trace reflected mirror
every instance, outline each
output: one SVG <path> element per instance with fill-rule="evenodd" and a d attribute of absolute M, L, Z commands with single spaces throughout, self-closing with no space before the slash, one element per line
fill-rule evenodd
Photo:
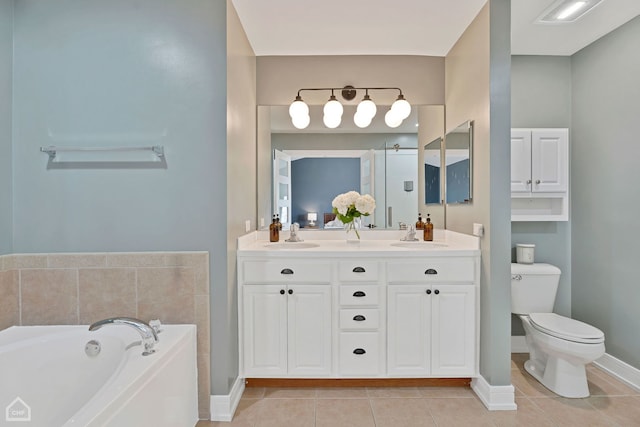
<path fill-rule="evenodd" d="M 428 144 L 424 146 L 424 202 L 426 205 L 437 204 L 441 204 L 443 200 L 441 195 L 443 180 L 441 179 L 442 171 L 442 157 L 443 140 L 439 137 Z"/>
<path fill-rule="evenodd" d="M 398 228 L 399 222 L 414 223 L 423 201 L 423 179 L 419 166 L 422 161 L 422 150 L 418 150 L 419 132 L 429 131 L 426 135 L 443 135 L 443 106 L 414 106 L 414 115 L 405 121 L 404 128 L 390 129 L 384 123 L 384 114 L 379 113 L 389 107 L 377 106 L 382 125 L 374 123 L 366 129 L 360 129 L 351 122 L 356 106 L 345 105 L 343 122 L 338 129 L 326 129 L 322 124 L 322 106 L 310 106 L 311 124 L 306 130 L 296 130 L 291 124 L 287 106 L 258 106 L 258 205 L 257 220 L 261 228 L 267 226 L 272 214 L 278 213 L 285 229 L 291 222 L 298 222 L 301 226 L 322 229 L 342 229 L 342 225 L 333 222 L 331 201 L 339 194 L 352 190 L 371 195 L 376 199 L 376 209 L 373 215 L 364 218 L 364 224 L 382 228 Z M 421 128 L 417 127 L 419 114 L 429 114 L 432 110 L 438 113 Z M 318 214 L 314 225 L 309 224 L 308 216 L 309 212 Z"/>
<path fill-rule="evenodd" d="M 446 168 L 445 185 L 446 202 L 450 204 L 471 203 L 472 199 L 472 191 L 473 185 L 472 180 L 473 172 L 472 174 L 473 161 L 472 157 L 473 147 L 473 121 L 467 121 L 445 135 L 445 158 Z"/>

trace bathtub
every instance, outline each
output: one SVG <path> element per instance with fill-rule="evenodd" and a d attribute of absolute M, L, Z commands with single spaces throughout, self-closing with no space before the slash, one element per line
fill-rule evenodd
<path fill-rule="evenodd" d="M 85 326 L 14 326 L 0 332 L 0 426 L 59 427 L 96 427 L 101 426 L 134 427 L 194 427 L 198 419 L 197 400 L 196 325 L 163 325 L 154 355 L 143 356 L 140 335 L 132 327 L 111 325 L 92 332 Z M 85 353 L 85 344 L 91 340 L 97 340 L 102 348 L 97 356 L 91 357 Z"/>

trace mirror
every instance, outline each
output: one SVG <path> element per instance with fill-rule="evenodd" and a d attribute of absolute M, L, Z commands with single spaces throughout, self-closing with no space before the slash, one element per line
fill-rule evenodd
<path fill-rule="evenodd" d="M 329 130 L 322 125 L 322 106 L 311 106 L 311 125 L 307 129 L 297 130 L 292 127 L 288 113 L 288 106 L 258 106 L 258 208 L 257 217 L 259 228 L 267 227 L 272 214 L 285 206 L 287 210 L 287 219 L 292 222 L 299 222 L 303 228 L 308 226 L 308 212 L 317 212 L 316 226 L 320 229 L 325 228 L 325 214 L 331 214 L 331 202 L 336 195 L 352 190 L 371 195 L 376 199 L 377 206 L 373 215 L 365 218 L 364 225 L 371 224 L 379 228 L 398 228 L 398 222 L 414 223 L 421 209 L 424 179 L 418 166 L 422 160 L 422 150 L 418 150 L 418 134 L 427 131 L 422 139 L 434 135 L 444 135 L 443 106 L 424 106 L 414 107 L 414 118 L 405 119 L 404 128 L 391 129 L 384 125 L 384 106 L 378 106 L 378 113 L 383 125 L 374 123 L 366 129 L 357 128 L 351 121 L 356 106 L 345 105 L 343 121 L 339 129 Z M 290 199 L 284 201 L 281 193 L 283 174 L 274 175 L 273 161 L 283 159 L 279 153 L 289 156 L 291 165 Z M 417 127 L 419 110 L 425 110 L 436 118 L 430 120 L 421 128 Z M 314 108 L 319 109 L 318 118 L 314 118 Z M 286 226 L 281 213 L 281 222 Z M 431 110 L 439 112 L 432 115 Z"/>
<path fill-rule="evenodd" d="M 424 146 L 424 202 L 426 205 L 441 204 L 443 200 L 442 196 L 442 185 L 444 180 L 441 179 L 442 173 L 442 158 L 443 140 L 439 137 L 428 144 Z"/>
<path fill-rule="evenodd" d="M 472 203 L 472 192 L 473 184 L 472 180 L 473 172 L 472 174 L 473 161 L 472 157 L 473 147 L 473 121 L 467 121 L 445 135 L 445 162 L 446 166 L 445 187 L 446 202 L 450 204 Z"/>

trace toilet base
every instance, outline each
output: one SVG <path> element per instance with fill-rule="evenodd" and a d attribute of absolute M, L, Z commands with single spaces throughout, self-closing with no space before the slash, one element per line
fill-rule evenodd
<path fill-rule="evenodd" d="M 563 397 L 572 398 L 584 398 L 590 395 L 587 381 L 585 365 L 577 365 L 570 363 L 563 359 L 549 355 L 545 364 L 535 360 L 531 359 L 525 362 L 525 370 L 551 391 Z"/>

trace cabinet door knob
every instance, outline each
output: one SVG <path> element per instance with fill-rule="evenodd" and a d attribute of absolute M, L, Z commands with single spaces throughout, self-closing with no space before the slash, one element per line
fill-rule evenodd
<path fill-rule="evenodd" d="M 365 273 L 365 269 L 362 267 L 355 267 L 352 271 L 355 273 Z"/>
<path fill-rule="evenodd" d="M 281 270 L 281 274 L 290 275 L 294 274 L 293 270 L 288 268 L 286 268 Z"/>
<path fill-rule="evenodd" d="M 291 289 L 289 289 L 288 292 L 289 295 L 293 294 L 293 290 Z"/>
<path fill-rule="evenodd" d="M 431 289 L 427 289 L 426 292 L 426 294 L 430 295 L 432 293 Z"/>
<path fill-rule="evenodd" d="M 285 290 L 283 289 L 281 289 L 280 292 L 281 295 L 284 295 L 285 294 Z"/>
<path fill-rule="evenodd" d="M 426 275 L 434 275 L 438 274 L 437 271 L 437 270 L 430 268 L 429 270 L 428 268 L 425 272 Z"/>
<path fill-rule="evenodd" d="M 365 292 L 361 291 L 357 291 L 353 293 L 353 297 L 364 297 L 366 296 Z"/>
<path fill-rule="evenodd" d="M 541 179 L 540 181 L 539 179 L 535 181 L 537 183 L 535 184 L 540 184 L 541 183 Z"/>
<path fill-rule="evenodd" d="M 437 288 L 435 291 L 434 289 L 434 294 L 438 295 L 440 292 Z"/>
<path fill-rule="evenodd" d="M 354 349 L 353 353 L 357 355 L 362 355 L 366 353 L 367 352 L 363 349 L 361 348 L 357 348 L 355 349 Z"/>
<path fill-rule="evenodd" d="M 366 320 L 365 316 L 361 315 L 357 315 L 353 317 L 353 320 L 356 321 L 364 321 Z"/>
<path fill-rule="evenodd" d="M 526 184 L 531 184 L 532 182 L 532 180 L 530 179 L 526 181 Z"/>

